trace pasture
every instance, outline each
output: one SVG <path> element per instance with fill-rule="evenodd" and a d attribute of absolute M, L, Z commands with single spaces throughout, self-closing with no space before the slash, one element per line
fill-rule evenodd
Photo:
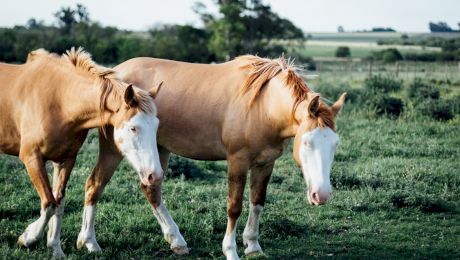
<path fill-rule="evenodd" d="M 347 32 L 345 33 L 307 33 L 308 38 L 304 43 L 302 47 L 297 49 L 297 51 L 301 56 L 312 57 L 316 60 L 335 58 L 335 50 L 340 46 L 348 46 L 350 49 L 350 57 L 353 59 L 361 59 L 370 56 L 372 52 L 381 51 L 385 49 L 392 48 L 398 49 L 401 54 L 414 53 L 419 54 L 433 52 L 440 52 L 442 48 L 436 47 L 431 47 L 415 45 L 378 45 L 379 41 L 392 40 L 399 40 L 403 34 L 412 40 L 417 39 L 424 39 L 435 36 L 444 38 L 453 36 L 441 33 L 435 34 L 411 33 L 406 34 L 397 32 Z"/>
<path fill-rule="evenodd" d="M 338 121 L 338 130 L 341 141 L 332 170 L 333 199 L 327 205 L 316 207 L 307 204 L 306 186 L 299 169 L 294 165 L 291 145 L 277 162 L 269 186 L 266 206 L 262 215 L 260 231 L 260 243 L 265 254 L 255 259 L 302 259 L 307 258 L 398 259 L 416 258 L 431 259 L 460 259 L 460 159 L 460 119 L 458 115 L 449 121 L 439 121 L 420 115 L 404 114 L 397 119 L 375 115 L 355 104 L 347 103 Z M 70 259 L 91 258 L 174 258 L 196 259 L 223 258 L 221 245 L 226 225 L 226 199 L 227 187 L 225 162 L 199 162 L 173 157 L 167 179 L 163 186 L 163 197 L 166 206 L 177 223 L 191 250 L 188 256 L 176 257 L 163 239 L 159 225 L 154 218 L 152 212 L 139 187 L 139 178 L 133 169 L 124 161 L 107 187 L 98 205 L 96 231 L 103 253 L 91 254 L 76 249 L 75 244 L 82 220 L 82 215 L 85 181 L 96 162 L 98 146 L 97 135 L 92 131 L 81 151 L 75 168 L 68 185 L 61 240 L 63 249 Z M 21 163 L 17 158 L 1 155 L 0 163 L 0 255 L 8 259 L 43 258 L 49 257 L 45 239 L 33 249 L 18 248 L 16 240 L 26 227 L 39 216 L 39 200 Z M 242 233 L 248 212 L 247 191 L 243 214 L 238 223 L 237 238 L 238 254 L 243 255 Z M 324 77 L 333 85 L 342 84 L 345 79 L 336 78 L 326 73 L 320 79 L 312 81 L 312 85 L 321 85 Z M 452 94 L 460 91 L 457 84 L 446 84 L 444 91 Z M 353 87 L 359 88 L 364 84 L 361 75 L 351 80 Z M 326 97 L 333 100 L 338 97 Z"/>

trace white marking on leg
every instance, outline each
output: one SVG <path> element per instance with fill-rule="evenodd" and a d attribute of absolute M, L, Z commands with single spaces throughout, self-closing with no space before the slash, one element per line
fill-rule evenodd
<path fill-rule="evenodd" d="M 247 255 L 258 253 L 262 253 L 262 250 L 260 246 L 258 241 L 259 233 L 259 220 L 262 213 L 263 207 L 259 205 L 253 206 L 251 202 L 250 207 L 249 215 L 243 235 L 243 242 L 247 247 L 244 252 Z"/>
<path fill-rule="evenodd" d="M 96 205 L 90 205 L 84 207 L 83 219 L 82 228 L 79 234 L 77 242 L 77 248 L 79 249 L 85 245 L 89 252 L 100 252 L 101 249 L 96 240 L 95 227 L 94 229 L 96 210 Z"/>
<path fill-rule="evenodd" d="M 60 205 L 56 207 L 54 215 L 51 218 L 48 223 L 47 247 L 51 249 L 52 250 L 52 254 L 54 258 L 60 258 L 65 257 L 65 255 L 61 247 L 61 243 L 60 239 L 62 220 L 63 215 L 64 211 L 64 199 L 61 199 L 60 204 Z"/>
<path fill-rule="evenodd" d="M 227 260 L 238 260 L 240 259 L 237 253 L 236 248 L 236 227 L 237 225 L 235 220 L 235 224 L 233 230 L 228 230 L 230 229 L 227 223 L 227 225 L 227 230 L 223 240 L 222 247 L 223 252 L 226 257 Z M 228 223 L 230 222 L 228 219 Z"/>
<path fill-rule="evenodd" d="M 171 250 L 178 254 L 187 254 L 189 251 L 187 244 L 181 234 L 177 225 L 172 218 L 163 203 L 161 202 L 157 208 L 153 208 L 153 212 L 156 218 L 160 225 L 165 239 L 170 245 Z"/>
<path fill-rule="evenodd" d="M 41 209 L 40 214 L 40 218 L 28 226 L 22 235 L 19 237 L 18 242 L 21 245 L 28 247 L 34 244 L 35 243 L 43 236 L 45 227 L 51 217 L 54 213 L 55 210 L 54 210 L 52 206 L 48 206 L 47 208 L 43 209 Z"/>

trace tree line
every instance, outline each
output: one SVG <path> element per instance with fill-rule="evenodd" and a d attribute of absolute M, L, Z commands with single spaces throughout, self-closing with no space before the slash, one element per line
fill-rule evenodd
<path fill-rule="evenodd" d="M 210 62 L 227 60 L 242 54 L 251 53 L 263 56 L 278 56 L 282 53 L 287 51 L 284 46 L 272 39 L 286 39 L 303 41 L 304 37 L 303 32 L 290 21 L 273 12 L 270 6 L 263 4 L 261 0 L 217 0 L 214 2 L 218 7 L 220 13 L 216 15 L 209 13 L 205 5 L 198 2 L 194 4 L 193 9 L 203 22 L 204 28 L 199 28 L 189 25 L 182 25 L 172 24 L 156 26 L 145 32 L 135 32 L 102 25 L 96 21 L 92 20 L 89 12 L 85 6 L 79 4 L 74 7 L 62 7 L 54 15 L 56 19 L 56 25 L 47 25 L 33 18 L 28 21 L 26 25 L 16 26 L 12 28 L 0 28 L 0 61 L 11 62 L 25 62 L 28 52 L 38 48 L 44 48 L 52 52 L 61 53 L 73 46 L 82 46 L 91 53 L 96 61 L 106 64 L 116 64 L 133 57 L 146 56 L 194 62 Z"/>

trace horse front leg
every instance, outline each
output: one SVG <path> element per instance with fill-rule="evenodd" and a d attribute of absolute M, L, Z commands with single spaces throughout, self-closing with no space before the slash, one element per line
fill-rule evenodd
<path fill-rule="evenodd" d="M 189 249 L 186 242 L 181 234 L 177 225 L 172 218 L 163 203 L 161 197 L 161 183 L 155 185 L 147 186 L 140 184 L 145 196 L 151 205 L 155 217 L 160 225 L 163 235 L 165 239 L 170 245 L 171 250 L 175 253 L 181 255 L 189 253 Z M 170 152 L 165 149 L 161 147 L 158 147 L 160 158 L 160 162 L 164 171 L 167 171 Z"/>
<path fill-rule="evenodd" d="M 250 207 L 249 216 L 244 230 L 243 237 L 243 243 L 247 246 L 244 252 L 247 255 L 253 255 L 263 253 L 258 241 L 259 233 L 259 222 L 265 202 L 267 186 L 271 176 L 274 165 L 273 163 L 267 165 L 255 167 L 251 169 L 250 180 Z"/>
<path fill-rule="evenodd" d="M 71 158 L 62 163 L 53 163 L 53 194 L 56 200 L 57 204 L 54 215 L 51 218 L 48 223 L 47 247 L 52 250 L 53 257 L 58 258 L 65 257 L 63 250 L 62 252 L 60 237 L 61 231 L 62 219 L 64 211 L 64 199 L 66 186 L 72 170 L 75 164 L 76 158 Z"/>
<path fill-rule="evenodd" d="M 34 186 L 37 191 L 41 201 L 40 218 L 28 226 L 18 240 L 18 244 L 27 247 L 29 247 L 36 243 L 44 234 L 44 228 L 55 211 L 56 201 L 52 194 L 50 185 L 46 171 L 44 160 L 39 152 L 31 149 L 22 148 L 20 152 L 20 159 L 25 165 L 30 178 Z"/>
<path fill-rule="evenodd" d="M 222 249 L 224 254 L 228 260 L 232 260 L 239 259 L 236 244 L 236 229 L 237 221 L 242 211 L 242 205 L 245 187 L 249 165 L 246 160 L 247 156 L 240 156 L 234 155 L 227 158 L 228 164 L 228 186 L 227 209 L 227 216 L 228 216 L 226 232 L 222 244 Z"/>
<path fill-rule="evenodd" d="M 110 180 L 123 157 L 118 151 L 113 141 L 112 133 L 113 129 L 107 127 L 107 139 L 99 132 L 99 156 L 97 164 L 92 173 L 87 179 L 85 187 L 85 203 L 83 217 L 82 227 L 77 240 L 77 249 L 81 249 L 84 245 L 89 252 L 97 252 L 102 251 L 96 239 L 95 228 L 96 204 L 102 193 L 106 185 Z"/>

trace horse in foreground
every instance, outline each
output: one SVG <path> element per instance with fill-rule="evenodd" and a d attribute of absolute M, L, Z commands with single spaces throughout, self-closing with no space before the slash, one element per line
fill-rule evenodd
<path fill-rule="evenodd" d="M 232 61 L 215 65 L 195 64 L 151 58 L 134 58 L 123 63 L 114 68 L 125 81 L 147 90 L 164 81 L 162 89 L 155 100 L 161 122 L 158 132 L 159 155 L 163 170 L 167 168 L 170 152 L 185 157 L 200 160 L 228 160 L 228 170 L 227 227 L 222 246 L 223 251 L 228 259 L 238 259 L 236 247 L 236 223 L 242 211 L 242 200 L 248 172 L 250 169 L 250 210 L 243 236 L 246 255 L 263 252 L 258 242 L 259 230 L 259 221 L 265 201 L 267 186 L 276 160 L 282 153 L 291 137 L 295 137 L 293 153 L 296 161 L 301 167 L 308 189 L 308 198 L 311 204 L 318 205 L 326 203 L 331 196 L 330 169 L 339 140 L 336 130 L 336 117 L 345 101 L 345 93 L 330 107 L 320 101 L 318 94 L 311 91 L 296 72 L 296 68 L 283 58 L 271 60 L 253 56 L 242 56 Z M 176 253 L 188 253 L 187 245 L 161 200 L 161 178 L 156 185 L 147 186 L 141 185 L 145 195 L 152 206 L 154 214 L 159 222 L 165 238 Z M 98 196 L 106 184 L 89 181 L 101 175 L 110 176 L 119 162 L 115 160 L 99 160 L 86 186 L 85 207 L 95 207 Z M 100 157 L 116 153 L 116 145 L 102 147 Z M 94 236 L 89 242 L 97 244 Z M 87 222 L 94 224 L 94 218 Z M 86 244 L 90 250 L 93 244 Z"/>
<path fill-rule="evenodd" d="M 61 57 L 39 49 L 30 53 L 27 62 L 21 65 L 15 65 L 0 63 L 0 152 L 18 156 L 24 164 L 31 180 L 41 200 L 40 218 L 28 226 L 18 240 L 19 245 L 29 247 L 38 241 L 43 235 L 45 226 L 49 223 L 47 246 L 51 249 L 55 258 L 64 256 L 60 243 L 60 233 L 64 204 L 65 188 L 76 159 L 77 154 L 85 139 L 90 128 L 101 128 L 100 134 L 118 137 L 117 148 L 130 162 L 138 172 L 143 184 L 147 186 L 153 184 L 157 175 L 162 176 L 156 141 L 156 133 L 159 121 L 156 115 L 157 111 L 152 98 L 155 94 L 155 89 L 150 93 L 127 84 L 117 78 L 115 71 L 96 65 L 91 59 L 90 55 L 82 50 L 73 48 Z M 53 162 L 54 171 L 52 189 L 48 179 L 45 164 L 48 160 Z M 102 161 L 112 159 L 108 153 L 100 157 Z M 108 176 L 98 176 L 103 179 Z M 104 143 L 100 143 L 103 150 Z M 96 182 L 102 182 L 100 178 Z"/>

